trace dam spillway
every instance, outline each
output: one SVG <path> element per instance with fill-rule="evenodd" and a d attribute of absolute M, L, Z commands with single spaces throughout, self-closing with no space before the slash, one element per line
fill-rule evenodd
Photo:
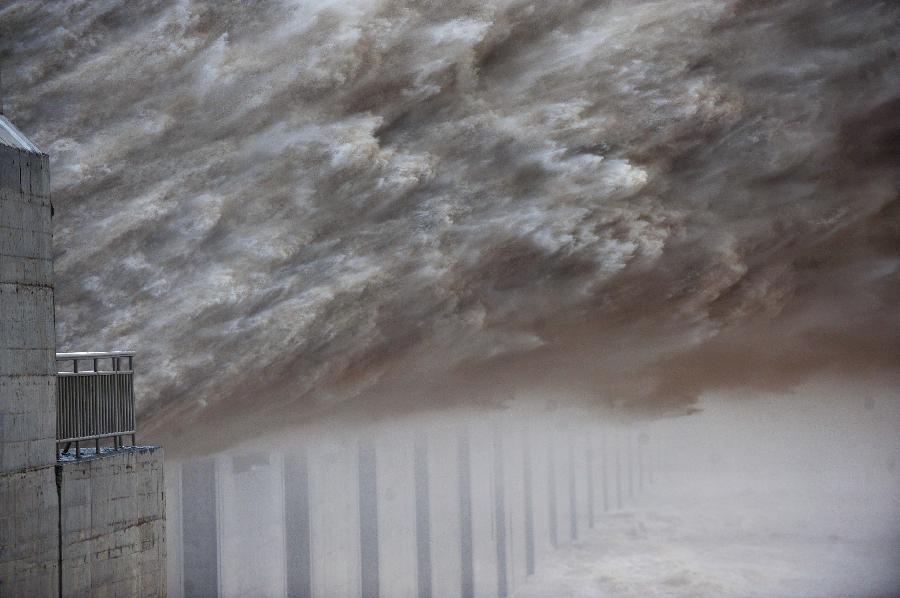
<path fill-rule="evenodd" d="M 449 420 L 441 424 L 374 426 L 359 434 L 306 434 L 282 444 L 282 451 L 237 450 L 168 465 L 167 488 L 169 511 L 169 596 L 362 596 L 367 597 L 480 596 L 509 596 L 540 567 L 550 551 L 577 541 L 581 531 L 593 527 L 596 515 L 612 507 L 604 497 L 616 492 L 616 478 L 609 469 L 610 429 L 559 422 L 550 429 L 537 431 L 531 426 L 489 418 L 480 422 Z M 645 467 L 659 467 L 646 458 Z"/>

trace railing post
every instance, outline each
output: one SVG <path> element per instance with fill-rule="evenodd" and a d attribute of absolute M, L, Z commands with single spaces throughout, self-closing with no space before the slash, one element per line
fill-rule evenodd
<path fill-rule="evenodd" d="M 115 427 L 116 431 L 121 430 L 121 413 L 122 407 L 118 395 L 118 375 L 113 373 L 113 378 L 115 381 L 114 388 L 116 389 L 113 393 L 113 402 L 115 414 Z M 119 368 L 119 361 L 117 357 L 113 357 L 111 361 L 111 366 L 114 372 L 118 372 Z M 115 438 L 116 449 L 120 449 L 122 447 L 121 436 L 117 434 Z"/>
<path fill-rule="evenodd" d="M 93 398 L 94 405 L 93 422 L 94 424 L 93 433 L 98 435 L 95 441 L 95 455 L 100 456 L 100 440 L 99 435 L 101 432 L 100 419 L 100 415 L 101 392 L 98 375 L 99 359 L 95 357 L 93 360 L 93 367 L 95 382 L 93 385 L 94 389 Z"/>

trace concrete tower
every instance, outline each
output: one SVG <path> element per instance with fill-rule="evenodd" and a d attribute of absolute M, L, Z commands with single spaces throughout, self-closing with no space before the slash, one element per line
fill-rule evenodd
<path fill-rule="evenodd" d="M 55 474 L 56 404 L 54 298 L 51 248 L 51 210 L 48 157 L 24 136 L 7 118 L 0 114 L 0 596 L 45 596 L 58 593 L 58 537 L 59 513 Z"/>

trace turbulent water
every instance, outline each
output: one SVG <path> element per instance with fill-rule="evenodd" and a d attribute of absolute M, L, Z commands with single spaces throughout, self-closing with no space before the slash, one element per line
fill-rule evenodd
<path fill-rule="evenodd" d="M 288 421 L 334 410 L 383 415 L 420 408 L 538 396 L 656 413 L 685 411 L 703 392 L 737 386 L 784 390 L 812 376 L 875 373 L 900 369 L 900 203 L 898 195 L 900 5 L 894 2 L 805 0 L 503 1 L 454 2 L 275 0 L 252 2 L 70 0 L 49 2 L 5 2 L 0 9 L 0 45 L 6 113 L 52 158 L 59 347 L 72 350 L 136 348 L 142 413 L 162 429 L 193 422 Z"/>
<path fill-rule="evenodd" d="M 789 400 L 780 395 L 735 403 L 703 400 L 704 413 L 658 425 L 656 431 L 665 444 L 663 472 L 623 511 L 600 511 L 597 524 L 576 542 L 549 556 L 538 573 L 513 595 L 517 598 L 661 597 L 672 598 L 886 598 L 900 595 L 900 476 L 898 471 L 900 403 L 894 389 L 881 389 L 875 402 L 865 400 L 858 388 L 832 384 L 801 388 Z"/>

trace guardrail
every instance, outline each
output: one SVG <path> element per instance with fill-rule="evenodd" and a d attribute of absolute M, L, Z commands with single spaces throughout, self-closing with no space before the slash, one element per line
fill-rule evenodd
<path fill-rule="evenodd" d="M 58 375 L 57 384 L 57 449 L 63 446 L 61 453 L 67 453 L 74 443 L 76 459 L 81 457 L 81 443 L 93 441 L 96 454 L 100 453 L 101 439 L 111 439 L 115 448 L 124 447 L 123 438 L 130 435 L 132 447 L 135 443 L 135 428 L 133 374 L 134 352 L 124 351 L 105 352 L 56 353 Z"/>

